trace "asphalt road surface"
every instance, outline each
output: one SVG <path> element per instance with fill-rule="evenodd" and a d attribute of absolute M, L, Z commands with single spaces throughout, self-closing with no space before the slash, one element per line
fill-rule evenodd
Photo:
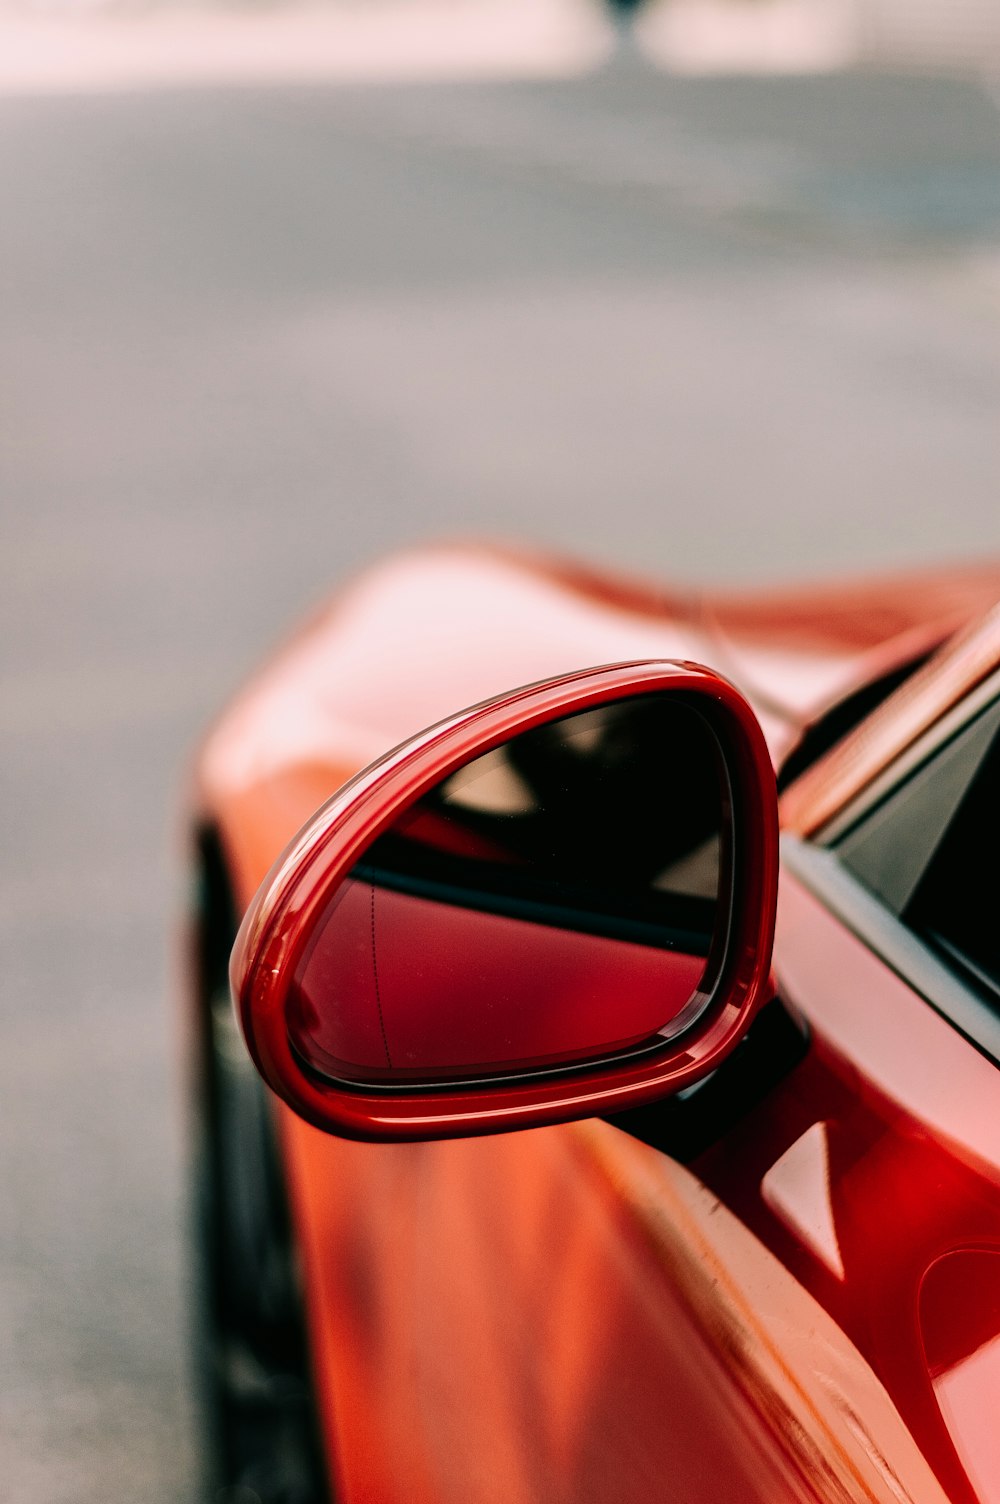
<path fill-rule="evenodd" d="M 0 1044 L 0 1473 L 4 1495 L 35 1504 L 171 1504 L 194 1495 L 192 1407 L 186 1365 L 179 1034 L 170 944 L 185 897 L 178 828 L 185 764 L 200 729 L 275 637 L 348 572 L 384 550 L 430 534 L 485 533 L 537 540 L 678 580 L 749 583 L 1000 550 L 1000 111 L 973 83 L 874 76 L 684 81 L 622 68 L 577 82 L 175 90 L 0 100 L 0 442 L 3 782 L 0 912 L 4 973 Z"/>

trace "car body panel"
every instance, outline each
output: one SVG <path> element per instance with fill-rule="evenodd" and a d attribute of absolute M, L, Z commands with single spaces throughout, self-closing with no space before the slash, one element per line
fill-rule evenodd
<path fill-rule="evenodd" d="M 337 1472 L 337 1499 L 495 1504 L 581 1504 L 667 1497 L 681 1504 L 855 1504 L 858 1500 L 931 1503 L 945 1497 L 871 1370 L 813 1297 L 684 1169 L 608 1124 L 591 1122 L 473 1142 L 385 1147 L 326 1140 L 296 1119 L 286 1129 L 316 1319 L 337 1338 L 319 1349 L 317 1369 Z"/>
<path fill-rule="evenodd" d="M 956 1268 L 993 1269 L 966 1256 L 1000 1247 L 1000 1154 L 995 1068 L 792 876 L 785 876 L 774 965 L 781 994 L 808 1023 L 812 1041 L 804 1063 L 692 1166 L 694 1182 L 660 1153 L 608 1124 L 570 1125 L 475 1142 L 379 1146 L 341 1143 L 279 1109 L 283 1154 L 302 1257 L 320 1416 L 344 1501 L 634 1499 L 648 1493 L 688 1501 L 947 1498 L 964 1504 L 997 1496 L 1000 1473 L 966 1388 L 933 1355 L 934 1316 Z M 245 908 L 281 848 L 346 777 L 417 729 L 500 690 L 587 664 L 658 655 L 702 660 L 742 680 L 779 762 L 829 697 L 932 647 L 1000 593 L 1000 571 L 950 571 L 920 584 L 930 610 L 923 621 L 914 584 L 898 583 L 880 616 L 866 590 L 850 586 L 814 611 L 699 603 L 504 552 L 454 547 L 406 554 L 370 572 L 304 629 L 237 701 L 209 737 L 196 768 L 199 816 L 219 830 L 240 908 Z M 716 1259 L 726 1272 L 706 1306 L 703 1287 L 678 1282 L 678 1270 Z M 845 1400 L 845 1365 L 859 1387 Z"/>
<path fill-rule="evenodd" d="M 960 1249 L 1000 1247 L 1000 1115 L 997 1111 L 997 1067 L 960 1035 L 795 878 L 783 870 L 774 964 L 782 997 L 805 1016 L 810 1026 L 810 1054 L 740 1125 L 740 1129 L 698 1159 L 693 1167 L 823 1305 L 876 1371 L 954 1500 L 994 1499 L 1000 1486 L 1000 1472 L 984 1452 L 977 1463 L 990 1485 L 982 1494 L 972 1488 L 937 1400 L 925 1352 L 919 1309 L 921 1286 L 936 1261 Z M 1000 1335 L 999 1310 L 995 1328 L 983 1341 Z"/>
<path fill-rule="evenodd" d="M 800 724 L 811 722 L 828 706 L 864 683 L 880 679 L 902 663 L 919 660 L 988 611 L 1000 598 L 1000 569 L 995 562 L 826 585 L 748 595 L 710 596 L 703 604 L 701 618 L 718 649 L 713 661 L 738 682 L 747 694 Z"/>
<path fill-rule="evenodd" d="M 728 674 L 751 700 L 777 762 L 807 725 L 840 695 L 930 651 L 1000 598 L 1000 567 L 952 569 L 902 582 L 853 584 L 822 594 L 821 609 L 806 610 L 807 597 L 747 598 L 678 596 L 510 550 L 458 545 L 414 550 L 375 566 L 347 587 L 280 650 L 229 707 L 204 746 L 197 772 L 207 798 L 228 799 L 310 768 L 328 795 L 348 775 L 405 738 L 466 706 L 521 685 L 593 664 L 656 658 L 702 661 Z"/>

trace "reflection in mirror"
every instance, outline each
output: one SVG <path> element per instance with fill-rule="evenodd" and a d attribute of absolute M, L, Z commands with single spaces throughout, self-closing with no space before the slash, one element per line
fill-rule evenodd
<path fill-rule="evenodd" d="M 333 898 L 293 978 L 289 1021 L 293 1045 L 306 1064 L 327 1077 L 371 1084 L 410 1084 L 517 1074 L 659 1045 L 677 1036 L 701 1012 L 714 981 L 713 968 L 728 919 L 728 791 L 723 761 L 713 730 L 699 711 L 676 693 L 627 698 L 535 727 L 467 764 L 415 803 L 372 845 Z"/>

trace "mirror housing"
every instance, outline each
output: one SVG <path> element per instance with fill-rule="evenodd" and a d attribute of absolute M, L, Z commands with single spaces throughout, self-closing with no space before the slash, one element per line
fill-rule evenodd
<path fill-rule="evenodd" d="M 247 1047 L 266 1083 L 305 1120 L 339 1136 L 367 1140 L 430 1139 L 502 1131 L 626 1110 L 682 1089 L 710 1074 L 741 1039 L 767 993 L 777 891 L 777 820 L 774 775 L 761 732 L 748 703 L 725 679 L 695 664 L 647 661 L 586 670 L 514 691 L 450 718 L 403 744 L 354 777 L 310 820 L 271 869 L 244 918 L 230 962 L 233 995 Z M 675 886 L 650 843 L 705 792 L 701 766 L 711 761 L 720 814 L 713 929 L 701 945 L 679 938 L 669 916 L 693 900 L 664 890 Z M 620 754 L 605 837 L 581 883 L 575 875 L 588 850 L 578 835 L 593 813 L 593 780 L 575 783 L 552 753 L 553 739 L 580 759 L 610 726 L 621 754 L 621 726 L 633 727 L 636 766 L 649 737 L 640 728 L 667 728 L 663 744 L 693 771 L 675 789 L 647 755 L 644 786 Z M 528 751 L 547 748 L 558 822 L 504 820 L 467 792 L 475 778 L 497 798 Z M 601 875 L 631 862 L 643 872 L 609 890 Z M 502 848 L 484 830 L 523 831 Z M 622 808 L 632 816 L 624 845 L 613 836 L 623 826 Z M 441 824 L 458 803 L 464 826 Z"/>

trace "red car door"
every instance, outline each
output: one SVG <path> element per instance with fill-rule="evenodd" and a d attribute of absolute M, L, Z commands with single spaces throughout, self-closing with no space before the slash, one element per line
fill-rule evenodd
<path fill-rule="evenodd" d="M 811 1038 L 807 1059 L 742 1124 L 741 1132 L 707 1152 L 697 1167 L 824 1306 L 869 1360 L 953 1500 L 986 1501 L 1000 1497 L 1000 1218 L 1000 886 L 993 854 L 1000 825 L 1000 690 L 996 623 L 989 622 L 891 706 L 786 804 L 786 815 L 806 831 L 820 818 L 810 840 L 786 837 L 776 956 L 781 995 L 807 1021 Z M 855 792 L 831 817 L 830 782 L 853 761 Z"/>
<path fill-rule="evenodd" d="M 473 1141 L 379 1146 L 340 1142 L 280 1109 L 283 1151 L 301 1254 L 319 1414 L 338 1498 L 348 1501 L 621 1501 L 655 1497 L 690 1504 L 759 1500 L 986 1500 L 997 1495 L 991 1343 L 1000 1330 L 1000 1121 L 994 1015 L 979 978 L 943 942 L 873 888 L 848 848 L 924 765 L 938 767 L 958 733 L 989 708 L 977 687 L 998 659 L 995 639 L 962 646 L 887 706 L 880 736 L 869 727 L 791 786 L 784 807 L 790 830 L 775 959 L 780 1015 L 798 1043 L 774 1061 L 765 1015 L 741 1059 L 672 1112 L 651 1110 L 624 1123 L 591 1122 Z M 361 732 L 385 706 L 420 723 L 430 711 L 370 693 L 352 720 L 349 694 L 315 701 L 334 726 L 293 723 L 305 751 L 269 762 L 239 719 L 210 748 L 205 780 L 225 764 L 229 784 L 226 831 L 243 902 L 248 901 L 274 853 L 336 782 L 363 760 Z M 950 786 L 958 813 L 980 770 L 971 754 Z M 441 713 L 463 694 L 443 673 Z M 896 824 L 904 836 L 919 824 L 903 813 Z M 939 891 L 955 884 L 935 867 Z"/>
<path fill-rule="evenodd" d="M 805 1057 L 683 1169 L 661 1147 L 601 1122 L 475 1142 L 382 1148 L 341 1144 L 287 1119 L 290 1160 L 302 1173 L 300 1216 L 319 1331 L 337 1335 L 317 1352 L 332 1450 L 345 1499 L 632 1500 L 649 1496 L 695 1501 L 842 1499 L 987 1500 L 998 1496 L 1000 1460 L 993 1421 L 1000 1388 L 1000 1088 L 996 1062 L 1000 1026 L 986 994 L 997 941 L 982 916 L 996 897 L 996 877 L 969 862 L 971 835 L 996 810 L 1000 710 L 981 689 L 863 789 L 824 844 L 789 842 L 775 961 L 782 1000 L 810 1030 Z M 928 911 L 934 893 L 953 896 L 944 920 Z M 966 967 L 954 954 L 971 926 L 973 939 Z"/>

